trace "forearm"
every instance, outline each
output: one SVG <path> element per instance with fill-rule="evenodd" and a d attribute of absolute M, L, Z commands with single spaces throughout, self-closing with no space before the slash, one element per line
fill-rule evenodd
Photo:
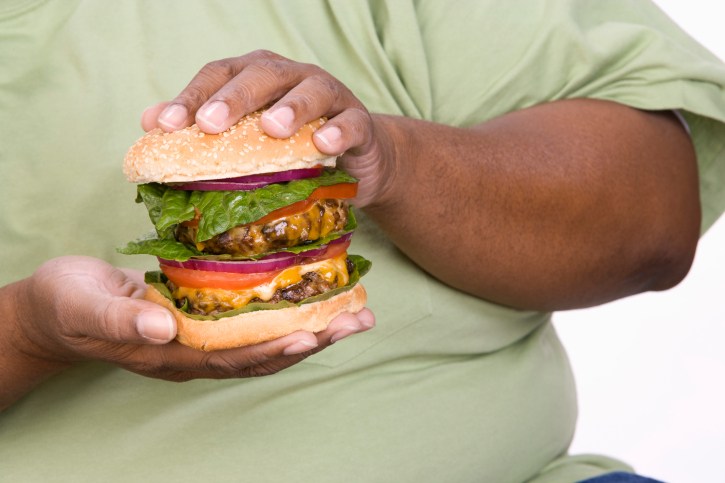
<path fill-rule="evenodd" d="M 21 289 L 28 280 L 23 280 L 0 288 L 0 312 L 3 318 L 0 327 L 0 411 L 7 408 L 47 378 L 67 368 L 69 364 L 47 360 L 29 355 L 26 349 L 27 342 L 19 329 L 20 319 L 20 310 L 22 310 Z"/>
<path fill-rule="evenodd" d="M 406 254 L 432 275 L 453 286 L 483 298 L 514 307 L 552 310 L 594 305 L 639 292 L 671 287 L 688 272 L 699 233 L 698 181 L 693 149 L 681 126 L 665 115 L 645 113 L 604 101 L 574 100 L 544 105 L 504 116 L 471 129 L 459 129 L 405 118 L 377 116 L 376 121 L 387 132 L 396 148 L 396 169 L 381 198 L 365 210 Z"/>

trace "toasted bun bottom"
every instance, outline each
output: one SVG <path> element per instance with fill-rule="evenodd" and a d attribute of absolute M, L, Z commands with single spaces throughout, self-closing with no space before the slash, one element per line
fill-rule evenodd
<path fill-rule="evenodd" d="M 166 307 L 174 314 L 177 322 L 177 339 L 180 343 L 199 350 L 208 351 L 226 349 L 251 345 L 275 339 L 299 330 L 319 332 L 326 329 L 332 319 L 344 312 L 356 313 L 364 307 L 367 297 L 364 287 L 359 283 L 351 289 L 326 300 L 283 309 L 256 311 L 216 320 L 194 320 L 176 308 L 173 303 L 152 286 L 148 287 L 145 299 Z"/>

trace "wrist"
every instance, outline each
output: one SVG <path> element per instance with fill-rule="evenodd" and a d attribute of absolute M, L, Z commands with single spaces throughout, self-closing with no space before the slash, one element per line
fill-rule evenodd
<path fill-rule="evenodd" d="M 40 347 L 27 337 L 24 330 L 22 311 L 26 305 L 23 301 L 23 293 L 27 288 L 30 280 L 26 279 L 0 288 L 0 313 L 2 317 L 0 321 L 0 387 L 4 387 L 0 394 L 0 411 L 8 407 L 14 402 L 46 379 L 70 367 L 70 363 L 55 360 L 45 355 Z"/>

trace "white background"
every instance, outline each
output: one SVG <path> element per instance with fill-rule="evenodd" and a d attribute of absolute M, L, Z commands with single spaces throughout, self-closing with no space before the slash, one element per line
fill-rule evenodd
<path fill-rule="evenodd" d="M 666 292 L 644 294 L 596 308 L 555 314 L 555 323 L 572 361 L 580 399 L 580 420 L 571 453 L 595 453 L 613 456 L 631 463 L 639 473 L 671 483 L 725 483 L 725 219 L 721 218 L 702 239 L 691 273 L 680 285 Z M 721 58 L 725 60 L 725 4 L 720 0 L 657 0 L 657 4 L 689 33 Z"/>

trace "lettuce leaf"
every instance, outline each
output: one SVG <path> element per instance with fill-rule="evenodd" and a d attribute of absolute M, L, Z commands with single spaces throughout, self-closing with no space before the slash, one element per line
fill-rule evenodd
<path fill-rule="evenodd" d="M 277 209 L 308 198 L 313 191 L 319 187 L 343 183 L 356 183 L 357 179 L 338 169 L 327 169 L 318 177 L 273 184 L 251 191 L 188 191 L 176 190 L 169 186 L 157 183 L 142 184 L 137 187 L 137 202 L 144 202 L 149 212 L 149 216 L 156 229 L 159 239 L 168 239 L 173 237 L 174 226 L 182 222 L 192 220 L 197 210 L 201 213 L 197 237 L 198 241 L 205 241 L 238 225 L 250 223 Z"/>
<path fill-rule="evenodd" d="M 128 243 L 125 247 L 117 248 L 117 252 L 128 255 L 143 254 L 155 256 L 170 260 L 183 262 L 193 257 L 208 260 L 246 260 L 263 257 L 271 253 L 282 252 L 298 253 L 316 248 L 326 244 L 358 228 L 353 208 L 349 207 L 348 220 L 343 230 L 335 232 L 312 242 L 284 249 L 268 252 L 257 257 L 236 257 L 232 255 L 211 255 L 200 252 L 193 246 L 180 243 L 173 238 L 173 230 L 171 238 L 159 238 L 157 234 L 151 233 L 134 241 Z"/>
<path fill-rule="evenodd" d="M 251 303 L 241 308 L 210 316 L 205 315 L 189 314 L 187 309 L 186 304 L 178 309 L 184 312 L 190 318 L 197 320 L 218 320 L 218 319 L 261 310 L 273 310 L 291 307 L 326 300 L 351 289 L 359 282 L 360 278 L 368 272 L 372 266 L 372 262 L 359 255 L 348 255 L 354 266 L 353 272 L 350 275 L 348 283 L 344 287 L 339 287 L 328 292 L 305 299 L 298 303 L 294 303 L 283 301 L 276 303 L 269 303 L 263 302 Z M 153 271 L 145 273 L 145 282 L 150 285 L 154 286 L 161 294 L 175 304 L 171 293 L 166 284 L 167 279 L 161 271 Z"/>

